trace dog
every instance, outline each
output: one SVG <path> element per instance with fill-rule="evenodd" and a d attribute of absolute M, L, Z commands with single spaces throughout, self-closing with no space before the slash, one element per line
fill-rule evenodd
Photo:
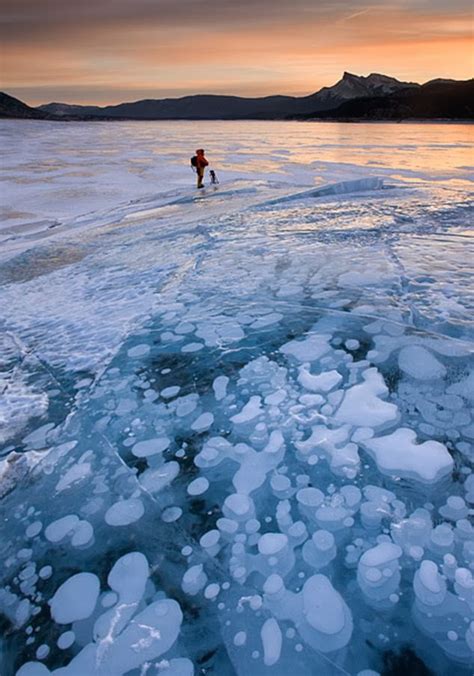
<path fill-rule="evenodd" d="M 211 181 L 211 184 L 215 185 L 219 184 L 219 181 L 216 174 L 214 170 L 211 169 L 209 172 Z"/>

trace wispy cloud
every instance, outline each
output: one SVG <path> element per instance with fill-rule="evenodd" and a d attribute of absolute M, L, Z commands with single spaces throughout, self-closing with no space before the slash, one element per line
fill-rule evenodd
<path fill-rule="evenodd" d="M 466 0 L 451 0 L 449 7 L 440 0 L 253 0 L 90 0 L 74 3 L 61 0 L 3 0 L 0 27 L 2 46 L 2 87 L 8 91 L 28 93 L 28 102 L 37 103 L 53 98 L 81 102 L 109 103 L 135 98 L 201 92 L 222 92 L 253 95 L 277 93 L 308 93 L 336 81 L 344 69 L 364 74 L 375 70 L 406 79 L 425 80 L 435 76 L 468 78 L 472 67 L 472 14 Z"/>

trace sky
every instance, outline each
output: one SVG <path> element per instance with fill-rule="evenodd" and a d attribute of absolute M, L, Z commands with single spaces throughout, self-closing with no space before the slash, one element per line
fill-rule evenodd
<path fill-rule="evenodd" d="M 197 93 L 234 94 L 244 96 L 261 96 L 273 94 L 306 95 L 335 83 L 345 71 L 363 75 L 378 72 L 406 81 L 424 82 L 437 77 L 468 79 L 474 75 L 473 5 L 470 0 L 12 0 L 2 0 L 0 27 L 0 89 L 33 105 L 54 101 L 71 103 L 104 105 L 147 98 L 177 97 Z"/>

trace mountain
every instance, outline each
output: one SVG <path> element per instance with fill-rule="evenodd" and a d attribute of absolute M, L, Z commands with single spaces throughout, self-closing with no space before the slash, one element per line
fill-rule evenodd
<path fill-rule="evenodd" d="M 439 118 L 444 119 L 472 119 L 473 109 L 470 100 L 473 80 L 462 82 L 442 79 L 434 80 L 423 85 L 410 82 L 403 82 L 391 77 L 375 73 L 363 77 L 345 72 L 340 80 L 331 87 L 325 87 L 315 93 L 305 97 L 273 96 L 254 98 L 214 95 L 196 95 L 173 99 L 149 99 L 103 107 L 50 103 L 35 109 L 6 94 L 0 94 L 0 116 L 63 120 L 113 120 L 206 119 L 349 119 L 386 120 Z"/>
<path fill-rule="evenodd" d="M 209 95 L 197 95 L 174 99 L 150 99 L 104 107 L 92 106 L 72 106 L 62 103 L 53 103 L 40 106 L 41 111 L 60 116 L 83 115 L 112 118 L 135 119 L 281 119 L 287 116 L 334 108 L 343 102 L 356 97 L 392 93 L 410 87 L 415 88 L 420 86 L 414 83 L 401 82 L 388 76 L 373 74 L 366 77 L 344 73 L 343 78 L 332 87 L 325 87 L 319 91 L 306 97 L 272 96 L 260 98 L 248 98 L 233 96 Z"/>
<path fill-rule="evenodd" d="M 48 116 L 47 112 L 36 109 L 31 107 L 19 100 L 5 93 L 0 92 L 0 118 L 10 117 L 17 118 L 40 119 L 46 119 Z"/>
<path fill-rule="evenodd" d="M 357 98 L 371 96 L 383 96 L 393 94 L 407 88 L 415 89 L 421 86 L 416 83 L 401 82 L 394 78 L 380 74 L 373 73 L 366 77 L 360 76 L 345 72 L 341 80 L 331 87 L 323 87 L 315 96 L 320 104 L 325 103 L 331 104 L 331 109 L 345 101 Z"/>
<path fill-rule="evenodd" d="M 370 120 L 434 119 L 453 119 L 474 120 L 474 80 L 460 81 L 437 79 L 426 83 L 418 88 L 409 87 L 390 94 L 374 96 L 365 96 L 345 101 L 336 108 L 324 111 L 316 110 L 309 114 L 299 115 L 298 119 Z"/>

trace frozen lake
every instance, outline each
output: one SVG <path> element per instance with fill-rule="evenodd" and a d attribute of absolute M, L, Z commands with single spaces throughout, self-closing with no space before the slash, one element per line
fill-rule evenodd
<path fill-rule="evenodd" d="M 310 676 L 426 674 L 471 676 L 474 666 L 474 411 L 472 239 L 473 126 L 430 124 L 337 124 L 282 122 L 173 122 L 59 123 L 1 120 L 0 139 L 4 150 L 0 234 L 0 504 L 2 508 L 0 606 L 2 621 L 1 676 L 200 676 Z M 197 193 L 188 159 L 202 145 L 221 184 Z"/>

